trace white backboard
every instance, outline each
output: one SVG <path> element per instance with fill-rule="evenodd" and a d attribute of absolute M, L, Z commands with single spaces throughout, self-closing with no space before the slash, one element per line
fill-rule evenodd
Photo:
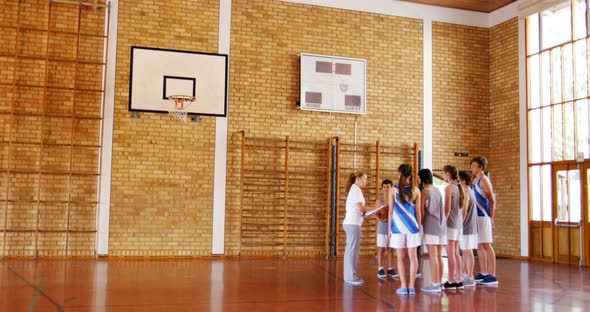
<path fill-rule="evenodd" d="M 131 50 L 130 89 L 129 110 L 134 111 L 156 112 L 167 113 L 170 105 L 167 97 L 171 95 L 188 95 L 197 97 L 195 102 L 187 108 L 189 114 L 216 116 L 227 116 L 227 83 L 228 61 L 227 55 L 221 54 L 206 53 L 160 49 L 134 46 Z"/>
<path fill-rule="evenodd" d="M 300 108 L 303 110 L 314 110 L 319 111 L 364 114 L 366 113 L 366 60 L 362 59 L 312 54 L 302 53 L 300 57 L 301 68 L 300 85 Z"/>

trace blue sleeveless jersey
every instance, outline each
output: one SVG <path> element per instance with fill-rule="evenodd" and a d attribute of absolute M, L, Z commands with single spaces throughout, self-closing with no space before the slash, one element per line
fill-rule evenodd
<path fill-rule="evenodd" d="M 480 185 L 483 178 L 479 178 L 481 179 L 474 185 L 474 191 L 476 202 L 477 209 L 477 213 L 478 217 L 489 217 L 490 213 L 489 200 L 485 191 L 481 185 Z"/>
<path fill-rule="evenodd" d="M 416 217 L 416 207 L 414 203 L 407 201 L 401 201 L 398 192 L 396 195 L 392 217 L 391 228 L 391 232 L 394 234 L 412 234 L 419 233 L 419 229 L 418 224 Z M 409 195 L 410 191 L 409 186 L 404 188 L 404 193 Z M 395 186 L 396 190 L 400 187 Z"/>

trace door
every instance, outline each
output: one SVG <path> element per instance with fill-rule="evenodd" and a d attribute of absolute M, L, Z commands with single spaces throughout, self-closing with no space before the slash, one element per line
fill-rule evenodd
<path fill-rule="evenodd" d="M 582 167 L 582 215 L 583 227 L 582 229 L 584 233 L 581 244 L 583 251 L 583 264 L 590 267 L 590 200 L 590 161 L 586 161 Z"/>
<path fill-rule="evenodd" d="M 581 252 L 582 208 L 583 204 L 582 199 L 582 177 L 580 168 L 578 164 L 562 164 L 553 166 L 553 232 L 553 262 L 568 264 L 579 264 Z"/>

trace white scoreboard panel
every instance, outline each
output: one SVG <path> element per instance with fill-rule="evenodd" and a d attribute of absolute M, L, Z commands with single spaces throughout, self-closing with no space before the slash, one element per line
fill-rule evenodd
<path fill-rule="evenodd" d="M 303 110 L 313 110 L 317 111 L 362 114 L 366 114 L 366 59 L 360 59 L 302 53 L 300 57 L 301 74 L 300 79 L 300 108 Z"/>

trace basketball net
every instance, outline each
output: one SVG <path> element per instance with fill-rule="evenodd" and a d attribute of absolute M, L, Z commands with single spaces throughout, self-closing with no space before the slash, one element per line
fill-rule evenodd
<path fill-rule="evenodd" d="M 185 95 L 172 95 L 168 96 L 169 102 L 169 111 L 168 109 L 169 114 L 175 116 L 179 120 L 186 123 L 188 112 L 187 108 L 197 99 L 193 96 Z"/>

